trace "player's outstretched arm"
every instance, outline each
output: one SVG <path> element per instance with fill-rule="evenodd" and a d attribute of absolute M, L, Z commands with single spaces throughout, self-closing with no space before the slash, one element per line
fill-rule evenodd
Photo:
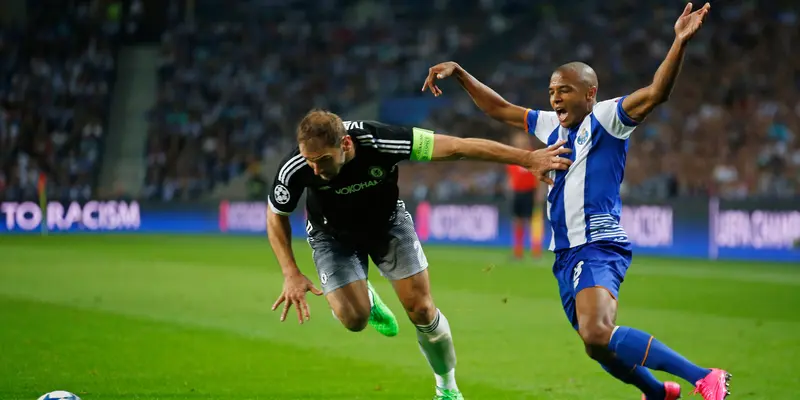
<path fill-rule="evenodd" d="M 281 267 L 284 278 L 284 283 L 282 293 L 272 307 L 273 311 L 283 303 L 284 305 L 280 319 L 281 323 L 285 320 L 290 308 L 293 304 L 297 311 L 299 324 L 310 319 L 310 311 L 305 297 L 308 290 L 315 295 L 322 295 L 322 291 L 316 288 L 310 280 L 300 272 L 295 260 L 291 245 L 291 224 L 288 216 L 275 213 L 271 207 L 267 211 L 267 228 L 270 244 Z"/>
<path fill-rule="evenodd" d="M 573 161 L 559 155 L 571 153 L 570 149 L 561 147 L 566 142 L 562 140 L 547 148 L 533 151 L 529 151 L 513 147 L 494 141 L 476 138 L 461 138 L 440 134 L 434 134 L 430 161 L 443 161 L 465 159 L 520 165 L 526 168 L 540 180 L 550 185 L 554 184 L 547 172 L 554 170 L 567 170 Z"/>
<path fill-rule="evenodd" d="M 510 103 L 492 89 L 472 76 L 457 63 L 451 61 L 438 64 L 430 68 L 428 76 L 421 91 L 428 89 L 436 96 L 443 94 L 436 84 L 436 79 L 443 79 L 451 75 L 455 77 L 459 83 L 468 93 L 479 108 L 485 113 L 492 118 L 518 128 L 525 129 L 527 125 L 525 121 L 527 109 Z"/>
<path fill-rule="evenodd" d="M 675 25 L 676 37 L 665 59 L 656 72 L 652 83 L 647 87 L 640 89 L 623 99 L 622 107 L 629 117 L 637 122 L 641 122 L 660 104 L 668 100 L 680 71 L 687 44 L 701 26 L 710 8 L 710 4 L 706 3 L 701 9 L 691 13 L 692 4 L 688 3 Z"/>
<path fill-rule="evenodd" d="M 364 133 L 361 145 L 372 147 L 390 161 L 396 163 L 406 160 L 421 162 L 467 159 L 517 165 L 523 166 L 534 174 L 539 180 L 552 185 L 552 180 L 547 176 L 549 171 L 558 170 L 566 170 L 572 162 L 561 155 L 570 153 L 571 149 L 561 148 L 565 141 L 561 140 L 546 148 L 533 151 L 524 150 L 489 140 L 474 138 L 462 138 L 435 133 L 431 130 L 415 127 L 405 127 L 389 125 L 374 121 L 361 121 Z"/>
<path fill-rule="evenodd" d="M 301 274 L 300 270 L 296 263 L 291 244 L 291 225 L 289 216 L 277 214 L 270 208 L 267 209 L 267 227 L 268 239 L 276 258 L 279 263 L 284 277 Z"/>

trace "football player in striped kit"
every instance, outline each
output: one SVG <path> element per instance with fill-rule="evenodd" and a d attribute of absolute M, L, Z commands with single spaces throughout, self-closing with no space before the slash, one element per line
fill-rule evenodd
<path fill-rule="evenodd" d="M 677 79 L 688 43 L 701 26 L 710 9 L 709 3 L 692 13 L 692 4 L 688 2 L 675 24 L 675 40 L 650 84 L 628 95 L 601 101 L 597 100 L 598 82 L 595 70 L 582 62 L 572 62 L 558 67 L 550 77 L 549 94 L 552 110 L 534 110 L 512 104 L 470 75 L 456 63 L 445 62 L 431 68 L 422 90 L 429 88 L 434 95 L 442 94 L 435 81 L 452 75 L 486 114 L 495 119 L 525 130 L 547 146 L 567 139 L 566 146 L 574 151 L 566 156 L 575 163 L 566 171 L 553 171 L 554 181 L 548 192 L 548 213 L 552 234 L 550 249 L 555 252 L 554 275 L 558 282 L 563 308 L 573 327 L 583 340 L 587 354 L 618 380 L 634 385 L 642 391 L 645 400 L 674 400 L 680 397 L 680 385 L 675 382 L 660 382 L 649 370 L 660 370 L 682 378 L 694 385 L 694 392 L 702 395 L 704 400 L 722 400 L 727 398 L 730 375 L 726 370 L 698 366 L 647 333 L 632 327 L 616 325 L 617 303 L 620 288 L 632 259 L 631 243 L 620 222 L 621 207 L 620 186 L 622 182 L 630 136 L 639 124 L 660 104 L 667 100 Z"/>

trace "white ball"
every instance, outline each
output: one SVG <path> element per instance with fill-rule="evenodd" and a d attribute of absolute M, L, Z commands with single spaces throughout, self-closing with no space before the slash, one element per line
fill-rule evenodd
<path fill-rule="evenodd" d="M 62 391 L 58 390 L 60 391 L 55 391 L 45 394 L 38 398 L 38 400 L 80 400 L 80 398 L 76 395 L 66 391 Z"/>

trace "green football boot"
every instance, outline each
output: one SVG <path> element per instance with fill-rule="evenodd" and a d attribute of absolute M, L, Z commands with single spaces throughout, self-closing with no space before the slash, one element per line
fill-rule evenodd
<path fill-rule="evenodd" d="M 397 319 L 390 309 L 381 299 L 377 292 L 369 281 L 367 281 L 369 291 L 372 297 L 373 306 L 372 306 L 368 323 L 377 331 L 381 334 L 388 337 L 396 336 L 399 332 L 399 325 Z"/>
<path fill-rule="evenodd" d="M 432 400 L 464 400 L 464 397 L 459 390 L 447 389 L 437 388 L 437 392 L 440 392 Z"/>

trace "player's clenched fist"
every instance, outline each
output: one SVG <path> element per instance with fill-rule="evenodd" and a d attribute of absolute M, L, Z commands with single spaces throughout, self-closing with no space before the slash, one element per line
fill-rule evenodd
<path fill-rule="evenodd" d="M 280 319 L 282 323 L 286 318 L 290 308 L 294 304 L 298 314 L 298 319 L 300 324 L 310 319 L 310 314 L 308 305 L 306 301 L 306 292 L 310 291 L 313 294 L 318 296 L 324 293 L 315 287 L 311 281 L 304 275 L 299 273 L 285 277 L 282 293 L 272 307 L 273 312 L 281 303 L 285 303 L 283 309 Z"/>
<path fill-rule="evenodd" d="M 460 66 L 456 63 L 451 61 L 441 63 L 429 68 L 429 73 L 421 90 L 424 92 L 426 88 L 430 89 L 431 93 L 438 97 L 442 92 L 436 84 L 436 79 L 443 79 L 450 76 Z"/>
<path fill-rule="evenodd" d="M 569 158 L 561 157 L 564 154 L 568 154 L 573 150 L 562 147 L 566 142 L 565 140 L 560 140 L 549 147 L 531 152 L 531 161 L 527 167 L 529 171 L 541 181 L 549 185 L 553 185 L 553 181 L 549 176 L 549 171 L 554 170 L 564 170 L 568 169 L 572 162 Z"/>

